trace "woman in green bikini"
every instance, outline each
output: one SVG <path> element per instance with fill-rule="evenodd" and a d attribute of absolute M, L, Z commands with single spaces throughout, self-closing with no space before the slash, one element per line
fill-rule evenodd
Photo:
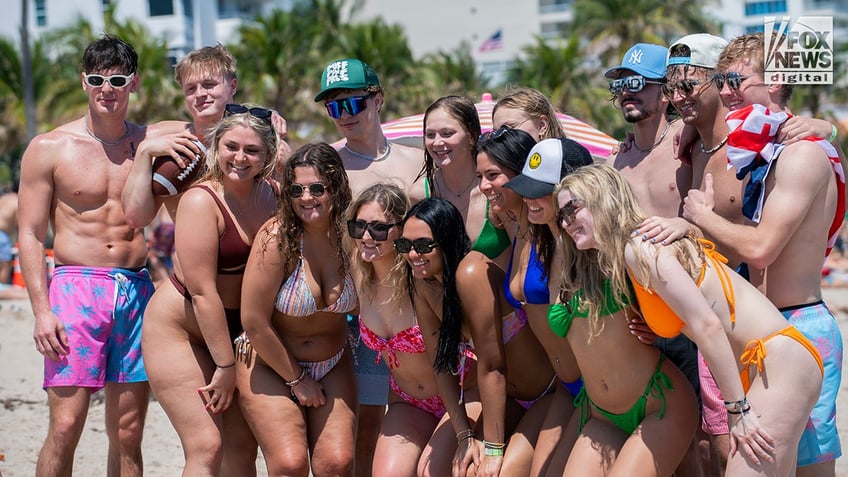
<path fill-rule="evenodd" d="M 659 357 L 654 349 L 637 342 L 628 332 L 626 314 L 632 286 L 644 320 L 658 336 L 671 337 L 683 332 L 696 343 L 709 364 L 724 397 L 730 424 L 731 450 L 726 473 L 730 475 L 790 475 L 794 470 L 798 442 L 821 387 L 821 361 L 813 345 L 783 319 L 778 310 L 751 285 L 728 268 L 710 242 L 687 237 L 667 246 L 658 246 L 632 236 L 644 217 L 626 181 L 610 166 L 594 165 L 578 169 L 558 185 L 559 224 L 565 232 L 561 242 L 564 265 L 561 297 L 563 302 L 550 317 L 551 327 L 568 335 L 583 374 L 585 389 L 579 419 L 573 419 L 569 431 L 581 428 L 564 472 L 584 476 L 602 464 L 622 475 L 634 475 L 637 470 L 653 465 L 657 475 L 671 475 L 688 444 L 697 418 L 693 392 L 681 373 Z"/>

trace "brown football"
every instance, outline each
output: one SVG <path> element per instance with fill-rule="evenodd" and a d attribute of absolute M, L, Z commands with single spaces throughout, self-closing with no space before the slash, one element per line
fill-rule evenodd
<path fill-rule="evenodd" d="M 195 141 L 195 144 L 198 145 L 202 152 L 198 154 L 189 162 L 185 168 L 180 168 L 176 161 L 170 156 L 159 156 L 154 158 L 152 166 L 153 170 L 152 185 L 152 191 L 155 196 L 174 196 L 180 194 L 189 186 L 201 175 L 205 168 L 205 155 L 206 149 L 201 142 Z"/>

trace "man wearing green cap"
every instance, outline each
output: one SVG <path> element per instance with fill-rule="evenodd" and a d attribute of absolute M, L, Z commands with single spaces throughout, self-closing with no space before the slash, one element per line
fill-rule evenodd
<path fill-rule="evenodd" d="M 329 63 L 324 69 L 321 79 L 321 91 L 314 97 L 315 102 L 323 102 L 327 113 L 347 142 L 338 150 L 347 172 L 353 197 L 357 197 L 361 191 L 377 183 L 394 183 L 407 193 L 413 203 L 424 199 L 423 181 L 414 182 L 423 165 L 424 157 L 423 150 L 390 142 L 382 132 L 380 114 L 384 99 L 383 88 L 373 67 L 358 59 L 341 59 Z M 349 317 L 349 330 L 356 339 L 356 371 L 359 390 L 359 402 L 355 468 L 355 475 L 371 475 L 371 464 L 388 396 L 388 369 L 384 361 L 375 365 L 376 353 L 359 342 L 358 317 Z"/>

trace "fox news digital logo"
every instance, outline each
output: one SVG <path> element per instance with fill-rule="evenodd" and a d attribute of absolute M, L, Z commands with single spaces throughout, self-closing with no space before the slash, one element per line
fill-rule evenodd
<path fill-rule="evenodd" d="M 833 25 L 832 17 L 820 17 L 808 16 L 797 18 L 793 23 L 790 17 L 782 17 L 778 23 L 777 17 L 765 17 L 764 28 L 764 77 L 766 84 L 833 84 Z"/>

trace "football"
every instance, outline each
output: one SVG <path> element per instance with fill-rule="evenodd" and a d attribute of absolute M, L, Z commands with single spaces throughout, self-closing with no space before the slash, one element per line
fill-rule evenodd
<path fill-rule="evenodd" d="M 153 170 L 152 185 L 152 191 L 155 196 L 174 196 L 180 194 L 189 186 L 201 175 L 205 168 L 205 156 L 206 148 L 198 141 L 194 142 L 201 149 L 201 153 L 196 155 L 188 164 L 185 168 L 180 168 L 176 161 L 170 156 L 159 156 L 154 158 L 152 166 Z"/>

